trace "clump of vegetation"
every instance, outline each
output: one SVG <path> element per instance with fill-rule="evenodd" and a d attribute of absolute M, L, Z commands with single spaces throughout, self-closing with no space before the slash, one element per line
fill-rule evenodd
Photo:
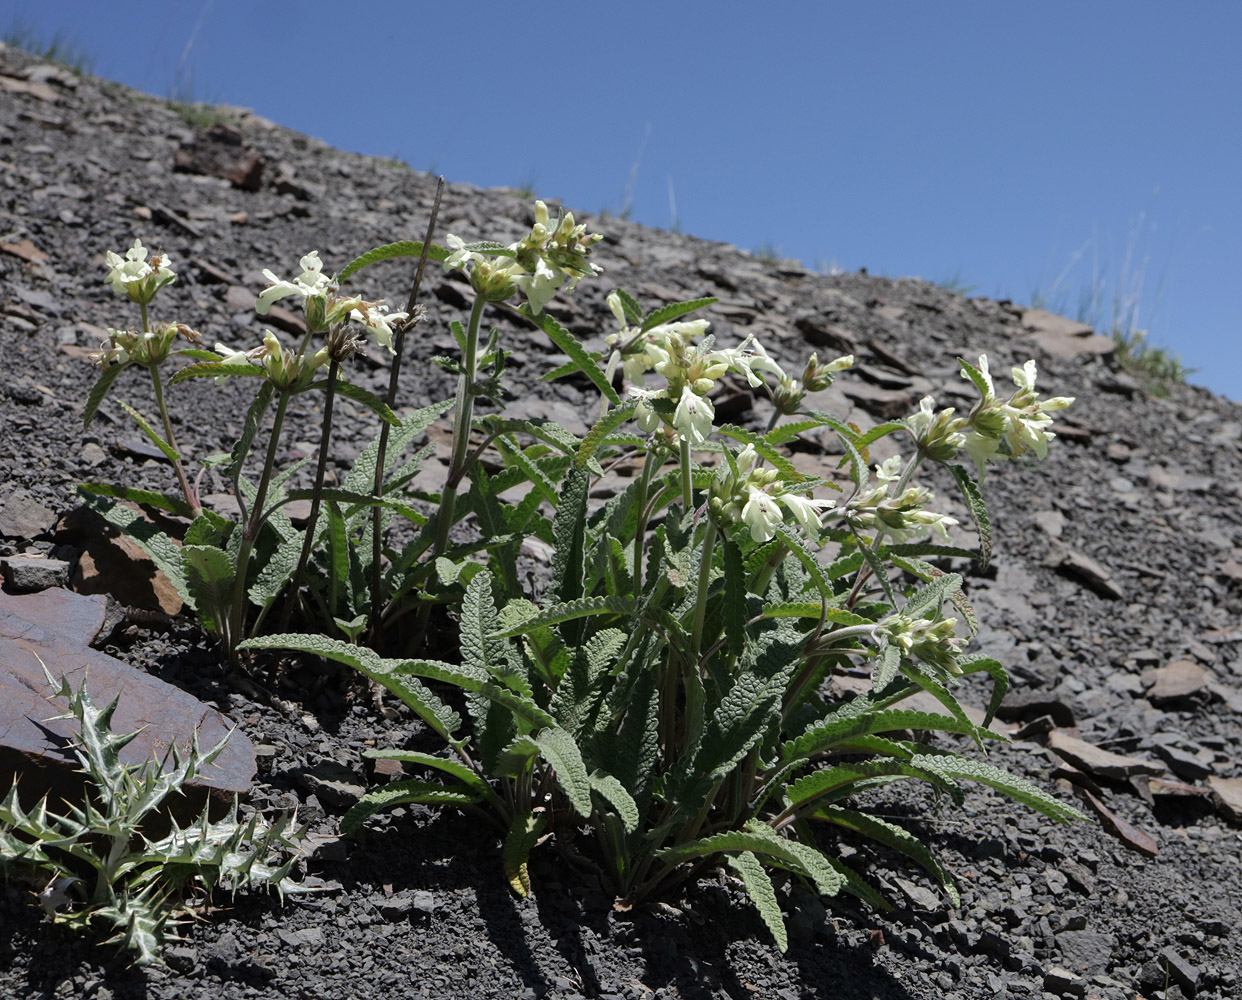
<path fill-rule="evenodd" d="M 48 675 L 57 696 L 68 700 L 69 713 L 59 718 L 77 720 L 78 740 L 73 750 L 87 779 L 86 799 L 65 804 L 65 812 L 53 812 L 45 798 L 29 811 L 22 809 L 16 783 L 0 805 L 0 862 L 40 870 L 50 879 L 39 901 L 57 923 L 80 929 L 102 922 L 114 931 L 113 941 L 134 952 L 138 965 L 159 963 L 162 944 L 172 935 L 169 926 L 191 890 L 209 895 L 217 885 L 233 891 L 249 885 L 269 885 L 281 893 L 301 891 L 288 875 L 299 853 L 302 835 L 288 815 L 269 826 L 255 814 L 248 820 L 239 819 L 237 801 L 225 818 L 213 822 L 206 807 L 198 820 L 183 829 L 174 822 L 168 835 L 149 840 L 144 825 L 221 754 L 229 736 L 204 752 L 195 740 L 184 757 L 174 744 L 167 760 L 132 765 L 121 762 L 119 753 L 138 733 L 114 734 L 110 725 L 118 700 L 99 710 L 89 696 L 85 677 L 75 691 L 63 677 L 58 684 Z"/>
<path fill-rule="evenodd" d="M 3 44 L 24 50 L 42 60 L 58 64 L 78 74 L 89 73 L 94 64 L 95 56 L 62 29 L 56 30 L 49 40 L 19 15 L 15 15 L 8 29 L 3 34 Z"/>
<path fill-rule="evenodd" d="M 1113 329 L 1111 335 L 1116 344 L 1115 357 L 1122 369 L 1135 376 L 1146 391 L 1153 396 L 1162 397 L 1167 396 L 1171 384 L 1184 383 L 1189 375 L 1197 370 L 1183 365 L 1180 357 L 1150 343 L 1146 331 Z"/>
<path fill-rule="evenodd" d="M 169 100 L 166 105 L 177 114 L 185 123 L 195 127 L 209 128 L 234 122 L 237 116 L 234 110 L 223 105 L 216 105 L 200 102 L 188 102 L 176 100 Z"/>
<path fill-rule="evenodd" d="M 231 659 L 257 649 L 295 650 L 342 661 L 389 688 L 444 742 L 444 753 L 375 750 L 425 773 L 369 792 L 343 823 L 355 831 L 377 811 L 406 802 L 464 807 L 496 824 L 504 876 L 517 893 L 531 892 L 528 857 L 549 836 L 567 847 L 586 831 L 622 908 L 653 898 L 712 864 L 735 872 L 782 948 L 787 940 L 774 876 L 800 879 L 825 896 L 847 891 L 882 909 L 885 897 L 817 835 L 817 828 L 874 841 L 911 858 L 954 900 L 953 880 L 918 835 L 868 811 L 868 792 L 900 781 L 921 781 L 958 803 L 966 781 L 991 786 L 1059 822 L 1082 817 L 1073 807 L 982 759 L 985 746 L 1005 739 L 988 725 L 1009 684 L 1003 664 L 966 650 L 978 626 L 957 574 L 929 560 L 991 560 L 991 529 L 981 485 L 989 463 L 1045 455 L 1066 397 L 1040 398 L 1033 360 L 1011 370 L 1012 389 L 998 390 L 985 357 L 959 366 L 978 397 L 970 409 L 940 408 L 929 395 L 909 417 L 863 430 L 806 404 L 854 364 L 849 356 L 786 371 L 752 335 L 734 346 L 718 346 L 698 312 L 717 301 L 708 297 L 644 308 L 621 288 L 607 296 L 615 326 L 597 355 L 544 308 L 557 296 L 600 274 L 591 254 L 601 237 L 537 201 L 531 231 L 513 244 L 448 237 L 444 248 L 422 241 L 379 245 L 330 276 L 313 250 L 290 281 L 268 270 L 257 312 L 286 297 L 302 305 L 307 334 L 290 344 L 268 329 L 259 342 L 205 351 L 188 325 L 151 321 L 150 305 L 176 275 L 168 258 L 135 242 L 124 256 L 108 253 L 108 284 L 140 309 L 141 330 L 111 331 L 96 360 L 103 370 L 86 403 L 87 423 L 124 371 L 146 372 L 155 390 L 158 421 L 125 407 L 170 462 L 179 490 L 167 495 L 120 485 L 84 484 L 84 499 L 148 550 Z M 202 379 L 249 379 L 257 388 L 237 444 L 211 462 L 237 496 L 237 518 L 205 509 L 173 438 L 162 387 Z M 483 321 L 492 310 L 524 316 L 566 360 L 544 378 L 584 378 L 601 394 L 595 425 L 581 438 L 555 422 L 506 414 L 508 355 L 502 330 Z M 458 351 L 432 360 L 458 378 L 455 397 L 396 416 L 403 339 L 422 317 L 416 294 L 428 260 L 462 273 L 475 293 L 466 321 L 449 324 Z M 323 393 L 321 439 L 310 489 L 290 486 L 297 469 L 275 468 L 289 403 L 302 393 Z M 364 405 L 381 421 L 379 434 L 337 486 L 324 485 L 338 395 Z M 405 309 L 391 312 L 344 289 L 363 267 L 404 257 L 419 260 Z M 770 397 L 773 417 L 762 431 L 716 422 L 713 393 L 726 377 Z M 927 464 L 946 465 L 977 525 L 977 549 L 953 544 L 951 518 L 917 477 Z M 451 461 L 438 491 L 412 486 L 433 445 L 406 455 L 426 429 L 451 411 Z M 367 338 L 394 353 L 384 400 L 347 381 L 346 364 Z M 788 451 L 802 434 L 835 434 L 845 459 L 822 477 L 799 472 Z M 962 676 L 992 678 L 987 718 L 972 722 L 953 691 Z M 457 648 L 437 660 L 422 656 L 433 615 L 448 607 Z M 180 514 L 190 523 L 182 539 L 165 538 L 125 502 Z M 530 543 L 551 554 L 551 582 L 540 586 L 521 571 L 520 554 Z M 869 692 L 838 698 L 829 681 L 844 671 L 870 675 Z M 900 434 L 907 456 L 872 462 L 871 445 Z M 607 469 L 630 467 L 629 484 L 595 498 Z M 294 499 L 312 502 L 306 526 L 296 527 L 283 508 Z M 941 710 L 913 711 L 902 703 L 925 691 Z M 166 366 L 178 355 L 191 361 L 166 379 Z"/>

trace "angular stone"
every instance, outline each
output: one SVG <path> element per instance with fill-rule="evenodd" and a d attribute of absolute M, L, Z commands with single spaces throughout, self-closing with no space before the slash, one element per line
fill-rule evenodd
<path fill-rule="evenodd" d="M 1208 692 L 1209 672 L 1201 666 L 1189 660 L 1174 660 L 1162 667 L 1149 671 L 1143 675 L 1143 684 L 1148 687 L 1147 697 L 1155 705 L 1161 707 L 1198 698 L 1207 698 Z"/>
<path fill-rule="evenodd" d="M 1111 811 L 1097 798 L 1089 792 L 1081 791 L 1080 796 L 1098 817 L 1103 828 L 1121 842 L 1123 846 L 1146 857 L 1156 857 L 1159 852 L 1158 844 L 1152 837 Z"/>
<path fill-rule="evenodd" d="M 907 391 L 886 389 L 863 382 L 850 382 L 841 384 L 841 391 L 847 398 L 869 413 L 881 419 L 890 420 L 909 415 L 915 408 L 916 401 L 912 393 Z"/>
<path fill-rule="evenodd" d="M 1094 559 L 1068 547 L 1055 540 L 1043 563 L 1054 568 L 1066 575 L 1075 578 L 1103 597 L 1116 600 L 1124 599 L 1124 592 L 1113 580 L 1108 570 Z"/>
<path fill-rule="evenodd" d="M 175 152 L 174 169 L 178 171 L 221 177 L 242 190 L 255 191 L 260 190 L 265 163 L 261 157 L 250 153 L 242 147 L 240 133 L 227 126 L 216 126 L 202 134 L 196 141 L 184 145 Z"/>
<path fill-rule="evenodd" d="M 125 606 L 176 615 L 182 610 L 183 601 L 170 581 L 135 543 L 89 508 L 79 507 L 69 512 L 57 527 L 56 540 L 82 550 L 72 588 L 81 595 L 108 594 Z"/>
<path fill-rule="evenodd" d="M 44 590 L 53 587 L 64 587 L 68 585 L 70 567 L 68 563 L 62 560 L 32 556 L 11 556 L 0 559 L 0 567 L 6 586 L 12 591 L 18 593 L 27 593 Z"/>
<path fill-rule="evenodd" d="M 1189 781 L 1199 780 L 1206 777 L 1211 773 L 1211 769 L 1195 755 L 1175 746 L 1164 744 L 1157 744 L 1154 748 L 1155 754 L 1165 761 L 1173 772 L 1180 777 Z"/>
<path fill-rule="evenodd" d="M 31 263 L 45 263 L 49 258 L 48 254 L 38 249 L 29 239 L 14 242 L 0 241 L 0 251 L 18 257 Z"/>
<path fill-rule="evenodd" d="M 1167 946 L 1159 951 L 1158 960 L 1162 967 L 1166 969 L 1170 979 L 1177 984 L 1186 995 L 1191 997 L 1195 995 L 1201 973 L 1200 969 L 1179 954 L 1171 947 Z"/>
<path fill-rule="evenodd" d="M 58 678 L 62 675 L 76 688 L 86 675 L 91 699 L 101 707 L 120 694 L 112 725 L 115 732 L 139 732 L 120 754 L 122 762 L 137 765 L 153 757 L 162 760 L 174 741 L 184 754 L 196 732 L 200 747 L 212 747 L 234 728 L 219 712 L 206 706 L 188 693 L 88 646 L 105 622 L 107 602 L 103 596 L 87 597 L 60 590 L 47 590 L 38 594 L 17 596 L 0 593 L 0 789 L 6 790 L 20 773 L 19 792 L 27 808 L 46 792 L 69 801 L 81 799 L 82 783 L 76 759 L 67 748 L 75 736 L 74 720 L 54 719 L 66 711 L 63 702 L 53 698 L 40 661 Z M 234 731 L 214 765 L 187 786 L 187 796 L 170 799 L 169 806 L 183 823 L 193 818 L 209 798 L 222 802 L 249 791 L 256 768 L 252 744 L 242 733 Z"/>
<path fill-rule="evenodd" d="M 1059 316 L 1041 309 L 1028 309 L 1022 315 L 1021 322 L 1033 340 L 1050 353 L 1058 357 L 1071 359 L 1085 353 L 1108 357 L 1115 351 L 1116 345 L 1113 339 L 1099 335 L 1088 325 Z"/>
<path fill-rule="evenodd" d="M 1238 824 L 1242 824 L 1242 778 L 1235 777 L 1227 778 L 1213 775 L 1207 779 L 1207 783 L 1212 793 L 1213 801 L 1219 811 L 1231 821 Z"/>
<path fill-rule="evenodd" d="M 33 539 L 49 530 L 55 524 L 56 516 L 52 510 L 39 503 L 24 490 L 17 490 L 8 498 L 0 512 L 0 535 L 12 538 Z"/>
<path fill-rule="evenodd" d="M 1135 775 L 1161 775 L 1167 771 L 1164 765 L 1153 761 L 1120 755 L 1086 742 L 1061 730 L 1055 730 L 1049 736 L 1048 746 L 1060 756 L 1078 767 L 1103 777 L 1119 779 L 1125 779 Z"/>

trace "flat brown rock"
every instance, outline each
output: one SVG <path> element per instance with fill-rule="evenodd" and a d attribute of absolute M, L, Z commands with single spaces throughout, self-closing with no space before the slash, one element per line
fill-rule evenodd
<path fill-rule="evenodd" d="M 1147 696 L 1154 705 L 1162 706 L 1179 702 L 1194 698 L 1207 696 L 1210 676 L 1207 670 L 1195 663 L 1187 660 L 1174 660 L 1164 666 L 1146 672 L 1143 677 L 1143 685 L 1148 687 Z"/>
<path fill-rule="evenodd" d="M 1143 759 L 1123 756 L 1086 742 L 1061 730 L 1055 730 L 1049 734 L 1048 746 L 1061 757 L 1079 768 L 1102 777 L 1124 779 L 1136 775 L 1159 775 L 1166 772 L 1165 766 L 1160 763 Z"/>
<path fill-rule="evenodd" d="M 104 622 L 106 601 L 103 596 L 88 597 L 54 589 L 31 595 L 0 594 L 0 794 L 8 789 L 16 775 L 27 808 L 47 791 L 60 798 L 80 798 L 82 783 L 77 773 L 77 760 L 68 748 L 75 735 L 74 720 L 54 719 L 66 711 L 62 700 L 52 698 L 42 664 L 57 678 L 63 674 L 75 689 L 86 676 L 91 699 L 101 707 L 121 693 L 112 723 L 114 732 L 142 731 L 120 753 L 124 764 L 139 764 L 153 756 L 161 760 L 174 740 L 182 753 L 188 750 L 195 732 L 203 749 L 213 746 L 233 728 L 223 716 L 188 693 L 88 646 Z M 173 803 L 177 816 L 184 820 L 195 816 L 208 797 L 222 801 L 249 792 L 256 767 L 253 746 L 243 734 L 235 731 L 212 767 L 187 787 L 188 796 Z"/>
<path fill-rule="evenodd" d="M 1212 776 L 1207 779 L 1207 783 L 1211 791 L 1213 800 L 1218 810 L 1234 823 L 1242 824 L 1242 778 L 1228 778 L 1216 776 Z"/>

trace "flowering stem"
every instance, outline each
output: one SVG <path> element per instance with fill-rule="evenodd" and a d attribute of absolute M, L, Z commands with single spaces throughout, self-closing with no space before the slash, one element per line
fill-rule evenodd
<path fill-rule="evenodd" d="M 706 528 L 702 544 L 691 638 L 689 662 L 691 668 L 697 669 L 711 573 L 713 552 L 718 528 L 709 516 L 706 520 Z"/>
<path fill-rule="evenodd" d="M 644 548 L 647 519 L 647 498 L 651 476 L 655 463 L 655 447 L 649 447 L 645 455 L 641 474 L 639 492 L 636 502 L 636 508 L 639 512 L 634 541 L 633 562 L 633 592 L 636 599 L 641 596 L 642 588 Z"/>
<path fill-rule="evenodd" d="M 333 407 L 339 363 L 335 357 L 331 357 L 328 372 L 321 432 L 311 508 L 298 565 L 294 573 L 281 617 L 280 631 L 286 631 L 307 564 L 314 545 L 317 522 L 321 504 L 321 496 L 326 467 L 326 462 L 332 427 Z"/>
<path fill-rule="evenodd" d="M 437 517 L 437 535 L 431 558 L 439 557 L 446 548 L 453 519 L 453 512 L 457 491 L 467 467 L 466 463 L 472 420 L 476 372 L 479 325 L 486 299 L 479 294 L 474 301 L 467 330 L 462 372 L 459 381 L 454 417 L 453 449 L 449 473 L 442 492 L 441 502 Z"/>
<path fill-rule="evenodd" d="M 403 354 L 403 348 L 406 331 L 415 323 L 415 308 L 437 218 L 445 179 L 441 175 L 439 179 L 420 258 L 406 308 L 407 318 L 397 329 L 393 345 L 393 356 L 385 402 L 391 410 L 395 405 Z M 372 511 L 371 617 L 372 640 L 379 626 L 381 611 L 381 587 L 382 509 L 376 505 Z M 389 423 L 383 422 L 381 426 L 373 488 L 373 495 L 378 499 L 382 496 L 386 462 L 386 452 L 390 430 Z"/>
<path fill-rule="evenodd" d="M 917 451 L 906 463 L 891 495 L 900 496 L 905 490 L 914 473 L 925 458 L 921 451 Z M 852 608 L 860 595 L 862 586 L 870 574 L 870 566 L 865 562 L 859 569 L 850 593 L 845 603 L 845 607 Z M 876 534 L 872 544 L 873 550 L 878 551 L 882 545 L 885 531 L 882 523 L 877 526 Z"/>
<path fill-rule="evenodd" d="M 149 368 L 157 404 L 163 423 L 167 442 L 176 453 L 177 449 L 158 371 L 158 365 L 152 364 Z M 191 488 L 182 464 L 179 458 L 173 458 L 172 461 L 182 493 L 190 509 L 191 517 L 197 517 L 202 510 L 195 490 Z M 145 306 L 143 306 L 144 320 L 145 326 Z"/>
<path fill-rule="evenodd" d="M 690 441 L 683 436 L 680 440 L 680 461 L 682 473 L 682 487 L 683 513 L 687 512 L 693 507 L 692 490 L 692 470 Z"/>
<path fill-rule="evenodd" d="M 243 637 L 244 615 L 246 596 L 246 580 L 248 565 L 255 541 L 264 521 L 264 502 L 273 470 L 285 413 L 292 394 L 287 390 L 280 390 L 280 398 L 277 407 L 263 469 L 251 509 L 251 515 L 244 527 L 236 565 L 232 609 L 228 637 L 228 652 L 231 660 L 236 660 L 236 643 Z"/>

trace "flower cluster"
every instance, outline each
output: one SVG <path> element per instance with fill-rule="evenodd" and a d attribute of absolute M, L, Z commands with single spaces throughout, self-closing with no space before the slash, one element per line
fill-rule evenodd
<path fill-rule="evenodd" d="M 935 665 L 953 674 L 962 673 L 957 661 L 967 641 L 955 634 L 957 622 L 955 618 L 938 618 L 912 617 L 899 613 L 887 617 L 878 624 L 875 635 L 885 643 L 898 647 L 904 655 Z"/>
<path fill-rule="evenodd" d="M 788 415 L 798 412 L 807 392 L 819 392 L 831 386 L 835 380 L 835 373 L 853 367 L 854 355 L 841 356 L 825 364 L 819 362 L 817 354 L 813 353 L 806 364 L 800 380 L 787 375 L 783 376 L 779 384 L 773 392 L 773 400 L 779 413 Z"/>
<path fill-rule="evenodd" d="M 758 372 L 770 372 L 783 379 L 784 372 L 752 336 L 736 348 L 715 350 L 711 336 L 691 347 L 689 338 L 706 330 L 707 321 L 662 324 L 636 336 L 623 327 L 621 336 L 628 334 L 628 342 L 639 345 L 637 350 L 618 347 L 627 376 L 633 383 L 629 393 L 640 401 L 634 417 L 646 434 L 659 429 L 662 423 L 670 426 L 680 439 L 695 445 L 703 444 L 711 430 L 715 416 L 714 407 L 708 396 L 718 379 L 728 372 L 742 375 L 753 389 L 765 384 Z M 641 386 L 649 369 L 664 377 L 668 385 L 662 390 L 647 390 Z M 669 401 L 661 407 L 657 400 Z M 672 414 L 667 412 L 672 403 Z"/>
<path fill-rule="evenodd" d="M 759 457 L 753 445 L 748 445 L 734 457 L 735 475 L 731 468 L 712 488 L 708 507 L 717 523 L 727 526 L 745 523 L 754 541 L 762 543 L 774 537 L 776 528 L 784 523 L 786 512 L 792 515 L 810 538 L 817 539 L 821 512 L 834 506 L 835 501 L 814 499 L 799 491 L 797 485 L 785 482 L 778 471 L 759 468 Z"/>
<path fill-rule="evenodd" d="M 184 324 L 170 323 L 144 332 L 131 330 L 125 331 L 108 328 L 108 339 L 99 350 L 89 356 L 91 362 L 104 368 L 114 364 L 127 365 L 131 363 L 150 368 L 163 362 L 171 352 L 173 344 L 178 334 L 182 335 L 193 345 L 199 344 L 199 334 Z"/>
<path fill-rule="evenodd" d="M 133 244 L 123 257 L 111 250 L 106 253 L 105 260 L 110 270 L 106 279 L 116 293 L 128 297 L 131 301 L 144 306 L 151 302 L 160 288 L 173 282 L 177 277 L 166 254 L 158 253 L 147 260 L 148 251 L 139 238 L 135 238 Z"/>
<path fill-rule="evenodd" d="M 1050 429 L 1053 422 L 1051 412 L 1068 408 L 1074 401 L 1074 397 L 1056 397 L 1040 400 L 1035 388 L 1037 374 L 1035 360 L 1028 360 L 1023 366 L 1010 369 L 1015 389 L 1007 401 L 998 399 L 986 355 L 980 355 L 978 367 L 961 360 L 963 377 L 973 382 L 980 391 L 981 398 L 966 417 L 954 417 L 954 408 L 936 409 L 932 396 L 924 397 L 917 413 L 907 419 L 906 424 L 924 455 L 936 461 L 950 461 L 963 449 L 973 458 L 979 478 L 983 479 L 987 461 L 994 458 L 1011 459 L 1032 451 L 1042 460 L 1046 455 L 1048 442 L 1056 437 Z"/>
<path fill-rule="evenodd" d="M 587 234 L 585 225 L 575 223 L 573 213 L 566 213 L 551 226 L 546 203 L 536 200 L 534 225 L 528 235 L 507 247 L 489 244 L 467 244 L 460 237 L 449 234 L 445 241 L 453 251 L 444 262 L 444 270 L 461 270 L 467 273 L 474 291 L 490 302 L 505 302 L 519 290 L 526 296 L 532 312 L 537 315 L 561 288 L 571 292 L 581 278 L 600 274 L 600 269 L 588 260 L 591 248 L 603 238 L 601 234 Z"/>
<path fill-rule="evenodd" d="M 902 460 L 900 455 L 896 455 L 876 467 L 876 477 L 879 485 L 858 495 L 848 504 L 846 518 L 855 530 L 875 530 L 887 535 L 897 544 L 921 538 L 935 532 L 945 543 L 949 540 L 948 527 L 959 522 L 951 516 L 926 509 L 933 499 L 933 493 L 925 487 L 902 484 Z"/>

